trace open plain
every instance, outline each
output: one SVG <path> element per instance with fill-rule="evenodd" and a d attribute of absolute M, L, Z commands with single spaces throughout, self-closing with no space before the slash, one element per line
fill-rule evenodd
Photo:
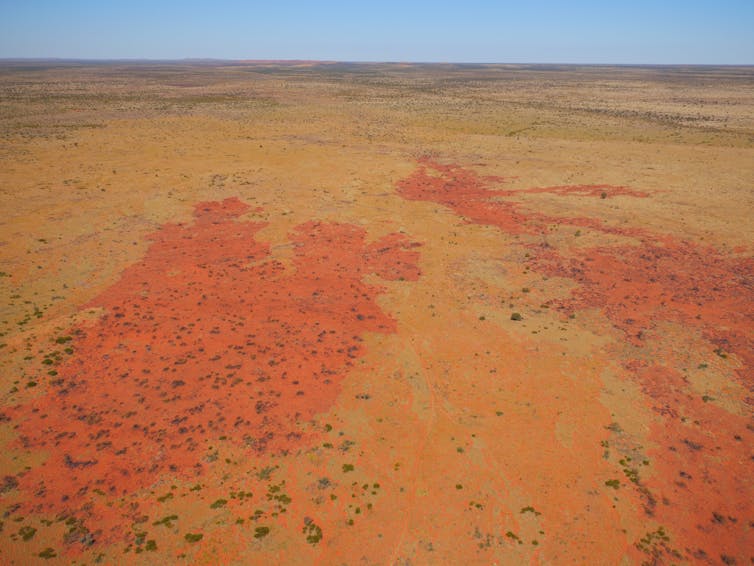
<path fill-rule="evenodd" d="M 5 61 L 0 73 L 0 563 L 198 564 L 751 564 L 754 557 L 754 68 L 368 64 L 289 62 L 106 63 Z"/>

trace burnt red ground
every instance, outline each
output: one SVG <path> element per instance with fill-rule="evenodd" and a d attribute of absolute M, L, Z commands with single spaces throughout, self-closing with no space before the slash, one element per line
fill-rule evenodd
<path fill-rule="evenodd" d="M 364 229 L 343 224 L 311 222 L 298 226 L 289 237 L 295 252 L 290 266 L 270 258 L 269 244 L 255 240 L 264 223 L 239 220 L 250 208 L 236 198 L 197 204 L 193 224 L 167 224 L 149 238 L 153 241 L 143 259 L 125 271 L 118 283 L 84 307 L 102 309 L 103 314 L 94 324 L 73 328 L 61 341 L 75 352 L 58 367 L 49 393 L 8 411 L 22 448 L 47 452 L 46 464 L 20 475 L 18 486 L 29 497 L 18 512 L 73 517 L 87 529 L 81 540 L 68 539 L 71 546 L 128 541 L 130 522 L 153 511 L 145 501 L 122 509 L 111 502 L 149 487 L 164 476 L 201 481 L 208 466 L 206 448 L 226 437 L 251 453 L 284 453 L 311 445 L 317 430 L 303 428 L 317 414 L 326 411 L 338 396 L 342 378 L 364 351 L 361 336 L 366 332 L 395 333 L 395 322 L 374 303 L 381 289 L 362 280 L 370 272 L 389 280 L 418 278 L 416 246 L 397 233 L 367 244 Z"/>
<path fill-rule="evenodd" d="M 583 217 L 553 217 L 530 210 L 521 211 L 522 202 L 502 199 L 520 194 L 536 194 L 546 193 L 563 196 L 570 195 L 605 199 L 618 196 L 628 196 L 642 198 L 648 196 L 645 192 L 633 190 L 627 187 L 604 185 L 574 185 L 517 189 L 491 188 L 491 184 L 503 183 L 507 179 L 497 176 L 480 176 L 475 171 L 456 165 L 446 165 L 422 158 L 416 171 L 398 184 L 399 193 L 405 198 L 413 200 L 426 200 L 446 205 L 471 222 L 495 226 L 510 234 L 534 234 L 548 232 L 548 224 L 567 224 L 576 226 L 596 228 L 611 233 L 630 235 L 642 233 L 634 229 L 607 227 L 598 219 Z"/>
<path fill-rule="evenodd" d="M 666 345 L 660 329 L 668 322 L 700 335 L 709 349 L 701 355 L 725 358 L 732 355 L 741 362 L 735 372 L 749 394 L 754 388 L 754 260 L 724 254 L 711 246 L 702 246 L 666 235 L 609 226 L 599 220 L 550 216 L 528 210 L 518 200 L 500 200 L 523 193 L 546 193 L 605 198 L 616 196 L 649 197 L 648 193 L 610 186 L 577 186 L 511 190 L 492 188 L 505 179 L 479 176 L 473 171 L 457 165 L 443 165 L 424 159 L 413 175 L 399 183 L 399 191 L 405 198 L 436 202 L 447 206 L 471 222 L 495 226 L 510 234 L 546 233 L 554 226 L 587 227 L 608 234 L 627 235 L 637 239 L 639 244 L 588 247 L 566 253 L 547 244 L 527 244 L 529 268 L 547 276 L 571 279 L 576 286 L 567 298 L 547 302 L 571 317 L 586 309 L 596 309 L 626 340 L 607 348 L 612 358 L 623 359 L 623 378 L 639 384 L 647 406 L 657 415 L 648 434 L 655 447 L 639 450 L 654 462 L 649 479 L 639 477 L 643 462 L 628 457 L 621 460 L 626 483 L 633 484 L 647 517 L 672 527 L 638 542 L 634 549 L 638 561 L 644 554 L 663 563 L 683 559 L 731 563 L 746 554 L 754 543 L 754 501 L 750 498 L 754 428 L 751 417 L 732 413 L 708 402 L 713 400 L 693 393 L 684 373 L 688 372 L 688 356 Z M 750 395 L 742 400 L 749 411 L 754 400 Z"/>
<path fill-rule="evenodd" d="M 67 354 L 53 353 L 50 391 L 6 412 L 18 433 L 18 447 L 47 453 L 46 465 L 31 468 L 11 482 L 27 499 L 12 512 L 68 520 L 64 552 L 76 554 L 88 548 L 121 544 L 141 550 L 144 541 L 131 525 L 158 521 L 162 507 L 139 494 L 165 481 L 198 482 L 214 477 L 212 446 L 223 440 L 252 456 L 284 455 L 311 449 L 326 431 L 315 419 L 335 404 L 343 378 L 364 353 L 362 336 L 367 332 L 394 333 L 397 323 L 374 302 L 382 288 L 364 281 L 371 272 L 386 280 L 417 280 L 419 254 L 407 237 L 396 233 L 367 244 L 365 230 L 351 225 L 312 221 L 297 226 L 288 236 L 293 258 L 282 262 L 272 257 L 269 245 L 256 236 L 267 224 L 240 219 L 244 214 L 260 213 L 235 198 L 197 204 L 192 223 L 163 225 L 154 235 L 144 258 L 124 271 L 118 282 L 82 308 L 102 310 L 98 320 L 74 327 L 58 341 Z M 500 190 L 503 178 L 477 175 L 473 170 L 423 159 L 414 173 L 397 184 L 403 198 L 441 203 L 472 223 L 492 225 L 511 235 L 538 235 L 563 225 L 630 237 L 637 243 L 562 250 L 549 245 L 522 242 L 529 270 L 575 283 L 567 298 L 549 300 L 547 305 L 571 317 L 595 308 L 623 339 L 603 348 L 600 355 L 622 360 L 620 378 L 637 384 L 653 417 L 648 436 L 652 446 L 641 446 L 615 426 L 604 444 L 623 456 L 618 464 L 623 476 L 608 485 L 630 490 L 636 505 L 657 527 L 626 549 L 637 560 L 671 561 L 684 558 L 736 557 L 745 553 L 750 537 L 751 501 L 739 496 L 748 491 L 751 466 L 747 451 L 754 436 L 750 419 L 730 412 L 692 392 L 681 359 L 658 334 L 667 322 L 698 334 L 716 357 L 734 356 L 743 363 L 735 370 L 743 386 L 751 389 L 752 262 L 668 236 L 634 228 L 615 227 L 595 218 L 553 216 L 531 211 L 519 195 L 540 194 L 608 199 L 615 197 L 652 198 L 645 192 L 605 185 Z M 564 507 L 567 491 L 557 495 Z M 396 533 L 399 547 L 406 531 Z M 282 503 L 272 517 L 286 511 Z"/>
<path fill-rule="evenodd" d="M 7 564 L 534 564 L 746 564 L 752 562 L 754 306 L 752 244 L 754 109 L 752 68 L 645 68 L 279 63 L 75 65 L 29 62 L 0 64 L 0 458 L 0 563 Z"/>
<path fill-rule="evenodd" d="M 646 192 L 604 185 L 582 186 L 562 186 L 515 190 L 491 189 L 490 184 L 504 182 L 503 178 L 478 175 L 457 165 L 444 165 L 423 159 L 415 173 L 398 183 L 400 195 L 413 200 L 427 200 L 445 205 L 472 222 L 495 226 L 508 233 L 547 233 L 552 225 L 568 225 L 592 228 L 606 233 L 631 236 L 640 239 L 640 246 L 593 247 L 581 250 L 578 256 L 566 258 L 548 246 L 530 246 L 537 254 L 528 261 L 532 267 L 548 275 L 572 278 L 579 286 L 570 299 L 555 302 L 564 311 L 596 307 L 635 344 L 641 344 L 641 336 L 658 321 L 671 321 L 700 329 L 710 341 L 724 351 L 732 351 L 745 362 L 739 372 L 745 385 L 751 389 L 754 385 L 754 340 L 750 333 L 754 310 L 751 294 L 754 277 L 754 259 L 727 256 L 710 246 L 701 246 L 666 235 L 649 233 L 645 230 L 609 226 L 596 219 L 557 217 L 522 209 L 522 202 L 500 199 L 524 193 L 545 193 L 606 198 L 617 196 L 648 197 Z"/>
<path fill-rule="evenodd" d="M 46 393 L 5 412 L 17 432 L 17 449 L 45 452 L 46 461 L 8 480 L 25 498 L 11 512 L 64 520 L 69 527 L 61 551 L 66 555 L 113 545 L 142 552 L 147 535 L 134 525 L 164 525 L 163 497 L 154 502 L 145 494 L 168 481 L 205 487 L 204 502 L 224 495 L 213 447 L 224 441 L 252 459 L 312 451 L 329 431 L 316 418 L 334 407 L 343 379 L 365 353 L 364 333 L 395 334 L 398 325 L 375 302 L 382 289 L 364 278 L 371 274 L 391 281 L 419 279 L 417 244 L 398 233 L 367 244 L 365 230 L 353 225 L 313 221 L 297 225 L 288 235 L 289 259 L 278 260 L 258 234 L 267 223 L 243 220 L 243 215 L 261 213 L 235 198 L 197 204 L 192 223 L 163 225 L 149 237 L 151 243 L 142 259 L 124 271 L 118 282 L 83 307 L 101 312 L 96 320 L 73 327 L 58 338 L 59 351 L 49 354 L 50 387 Z M 547 300 L 543 306 L 560 311 L 564 321 L 595 309 L 619 339 L 600 348 L 598 356 L 620 361 L 618 378 L 636 384 L 651 416 L 646 446 L 614 424 L 602 443 L 619 473 L 601 489 L 628 490 L 628 498 L 653 527 L 639 540 L 627 541 L 626 553 L 639 561 L 670 562 L 681 559 L 726 560 L 745 555 L 750 541 L 752 500 L 740 496 L 750 490 L 752 426 L 750 418 L 726 409 L 693 392 L 687 377 L 689 359 L 661 334 L 670 323 L 698 337 L 712 357 L 741 360 L 735 371 L 743 387 L 752 388 L 752 261 L 645 229 L 613 226 L 598 218 L 557 216 L 532 211 L 521 195 L 545 194 L 606 200 L 615 197 L 652 198 L 648 192 L 604 185 L 502 189 L 502 177 L 480 176 L 471 169 L 424 160 L 396 186 L 402 198 L 443 204 L 470 223 L 494 226 L 510 236 L 538 236 L 565 226 L 628 238 L 630 243 L 569 248 L 520 240 L 528 271 L 573 283 L 567 297 Z M 273 507 L 251 517 L 280 523 L 292 498 L 304 495 L 284 482 L 266 486 Z M 354 510 L 337 506 L 316 525 L 306 512 L 322 498 L 300 505 L 305 534 L 331 530 Z M 567 485 L 548 489 L 561 509 L 580 510 Z M 408 523 L 388 526 L 398 550 L 405 540 Z M 233 483 L 263 489 L 265 482 L 233 479 Z M 431 420 L 419 452 L 430 451 Z M 252 493 L 236 487 L 230 498 L 252 498 Z M 549 420 L 544 430 L 558 429 L 554 411 Z M 523 525 L 506 512 L 507 524 Z M 537 508 L 557 513 L 541 501 Z M 433 397 L 432 411 L 442 412 Z"/>

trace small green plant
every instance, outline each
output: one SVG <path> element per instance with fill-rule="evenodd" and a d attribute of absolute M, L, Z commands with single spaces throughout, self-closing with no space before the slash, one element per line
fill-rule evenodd
<path fill-rule="evenodd" d="M 261 527 L 256 527 L 255 530 L 254 538 L 260 539 L 263 538 L 269 534 L 270 530 L 270 528 L 265 526 L 259 526 Z"/>
<path fill-rule="evenodd" d="M 513 312 L 511 315 L 510 319 L 513 321 L 519 321 L 523 320 L 523 318 L 521 314 L 517 312 Z"/>
<path fill-rule="evenodd" d="M 312 519 L 306 517 L 304 526 L 302 532 L 306 535 L 306 539 L 307 543 L 314 545 L 320 542 L 322 538 L 322 530 L 319 526 L 314 523 Z"/>
<path fill-rule="evenodd" d="M 639 482 L 639 474 L 637 469 L 633 468 L 626 467 L 622 470 L 630 482 L 638 484 Z"/>
<path fill-rule="evenodd" d="M 275 496 L 274 496 L 273 500 L 274 499 L 285 505 L 287 505 L 291 503 L 292 499 L 286 494 L 279 494 Z"/>
<path fill-rule="evenodd" d="M 187 542 L 194 543 L 199 541 L 202 540 L 204 535 L 200 533 L 187 533 L 184 537 Z"/>
<path fill-rule="evenodd" d="M 609 480 L 605 481 L 605 485 L 614 489 L 619 489 L 620 483 L 621 482 L 617 479 L 611 479 L 613 480 Z"/>
<path fill-rule="evenodd" d="M 153 526 L 157 526 L 164 525 L 169 528 L 173 526 L 173 521 L 177 520 L 179 516 L 175 515 L 169 515 L 153 523 Z"/>
<path fill-rule="evenodd" d="M 649 550 L 649 548 L 655 545 L 658 541 L 667 543 L 670 539 L 666 532 L 661 525 L 656 531 L 652 532 L 648 532 L 645 536 L 641 538 L 637 546 L 640 550 L 645 551 Z"/>

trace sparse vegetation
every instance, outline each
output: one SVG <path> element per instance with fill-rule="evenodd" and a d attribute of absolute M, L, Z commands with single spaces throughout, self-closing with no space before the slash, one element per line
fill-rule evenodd
<path fill-rule="evenodd" d="M 306 542 L 310 544 L 314 545 L 318 544 L 321 540 L 323 535 L 322 530 L 312 519 L 306 518 L 304 522 L 304 526 L 302 531 L 306 537 Z"/>
<path fill-rule="evenodd" d="M 477 561 L 547 559 L 609 563 L 605 539 L 584 560 L 568 537 L 597 541 L 602 536 L 552 510 L 587 509 L 593 526 L 618 514 L 634 546 L 631 553 L 652 564 L 739 559 L 713 541 L 731 539 L 749 520 L 735 511 L 743 501 L 750 427 L 744 417 L 751 337 L 747 285 L 751 258 L 745 231 L 750 184 L 741 172 L 742 156 L 752 148 L 751 68 L 605 67 L 234 62 L 86 63 L 0 61 L 0 154 L 0 186 L 13 207 L 3 220 L 0 322 L 0 367 L 5 401 L 0 413 L 8 465 L 0 484 L 5 503 L 0 529 L 12 558 L 93 563 L 240 560 L 258 551 L 286 563 L 318 556 L 320 548 L 348 563 L 355 555 L 399 548 L 392 558 L 444 563 L 463 555 Z"/>

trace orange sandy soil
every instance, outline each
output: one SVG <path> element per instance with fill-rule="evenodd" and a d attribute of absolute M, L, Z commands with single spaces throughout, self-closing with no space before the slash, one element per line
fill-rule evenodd
<path fill-rule="evenodd" d="M 5 64 L 0 67 L 0 434 L 0 563 L 569 564 L 745 564 L 754 562 L 754 258 L 754 71 L 750 68 L 606 68 L 245 62 L 225 65 L 83 65 Z"/>

